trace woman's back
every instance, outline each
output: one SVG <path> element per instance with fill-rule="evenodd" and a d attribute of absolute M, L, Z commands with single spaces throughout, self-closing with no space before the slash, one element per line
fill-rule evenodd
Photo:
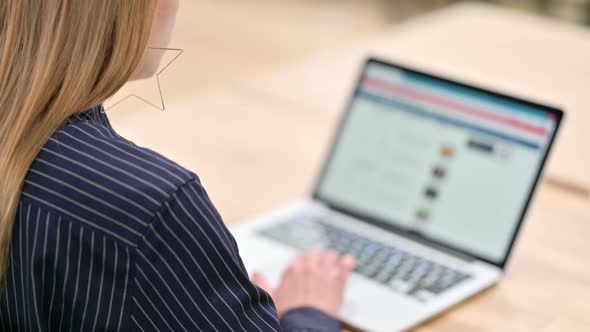
<path fill-rule="evenodd" d="M 4 331 L 28 330 L 79 331 L 90 330 L 125 331 L 136 326 L 149 329 L 158 328 L 169 330 L 214 330 L 221 326 L 240 326 L 277 325 L 274 309 L 265 294 L 253 288 L 244 272 L 234 243 L 195 175 L 151 151 L 136 146 L 117 135 L 108 124 L 108 120 L 98 107 L 74 119 L 51 137 L 29 170 L 21 196 L 14 228 L 9 265 L 0 321 Z M 252 292 L 259 294 L 258 312 L 245 314 L 254 308 L 247 296 Z M 219 312 L 217 303 L 240 308 L 238 312 Z"/>
<path fill-rule="evenodd" d="M 255 273 L 252 280 L 265 289 L 258 288 L 250 279 L 239 256 L 237 246 L 195 175 L 152 151 L 138 147 L 117 135 L 99 105 L 110 98 L 127 82 L 155 75 L 165 48 L 171 39 L 179 0 L 99 1 L 59 0 L 30 1 L 2 0 L 0 9 L 0 109 L 0 331 L 338 331 L 340 326 L 334 318 L 342 304 L 346 282 L 355 265 L 353 256 L 340 257 L 335 251 L 321 253 L 316 250 L 298 256 L 292 261 L 276 289 L 272 289 L 262 275 Z"/>

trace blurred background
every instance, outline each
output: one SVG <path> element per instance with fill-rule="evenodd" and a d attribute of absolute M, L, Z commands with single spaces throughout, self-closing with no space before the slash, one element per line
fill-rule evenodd
<path fill-rule="evenodd" d="M 188 47 L 193 56 L 198 55 L 206 64 L 200 70 L 202 77 L 196 80 L 195 90 L 200 87 L 213 88 L 219 85 L 242 80 L 258 73 L 267 71 L 321 50 L 347 45 L 367 38 L 414 17 L 463 1 L 454 0 L 265 0 L 187 0 L 182 3 L 178 29 L 184 33 L 178 33 L 173 45 Z M 493 3 L 523 11 L 531 12 L 582 25 L 590 25 L 590 0 L 488 0 L 478 2 Z M 198 49 L 190 49 L 197 44 Z M 217 65 L 225 67 L 220 69 Z"/>

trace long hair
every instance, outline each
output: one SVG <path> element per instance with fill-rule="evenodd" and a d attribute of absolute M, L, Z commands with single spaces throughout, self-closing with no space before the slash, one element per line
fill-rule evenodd
<path fill-rule="evenodd" d="M 5 280 L 13 226 L 24 180 L 32 163 L 50 136 L 62 126 L 71 116 L 98 105 L 117 92 L 140 66 L 147 46 L 158 0 L 0 0 L 0 287 Z"/>

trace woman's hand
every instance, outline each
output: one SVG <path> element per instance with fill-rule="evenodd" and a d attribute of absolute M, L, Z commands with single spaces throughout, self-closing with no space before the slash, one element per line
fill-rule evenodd
<path fill-rule="evenodd" d="M 270 288 L 267 279 L 259 273 L 253 273 L 252 281 L 271 295 L 276 306 L 279 316 L 294 308 L 305 306 L 315 307 L 332 316 L 336 316 L 342 304 L 347 281 L 355 265 L 355 258 L 349 255 L 340 257 L 335 250 L 321 251 L 314 249 L 294 258 L 284 273 L 278 287 L 274 290 Z"/>

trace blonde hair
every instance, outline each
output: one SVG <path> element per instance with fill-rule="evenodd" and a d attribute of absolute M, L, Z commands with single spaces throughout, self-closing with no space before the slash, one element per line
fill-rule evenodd
<path fill-rule="evenodd" d="M 0 287 L 5 280 L 12 230 L 24 180 L 31 164 L 50 136 L 56 131 L 73 115 L 98 105 L 111 96 L 124 85 L 141 64 L 148 42 L 157 6 L 158 0 L 1 0 L 0 5 Z"/>

